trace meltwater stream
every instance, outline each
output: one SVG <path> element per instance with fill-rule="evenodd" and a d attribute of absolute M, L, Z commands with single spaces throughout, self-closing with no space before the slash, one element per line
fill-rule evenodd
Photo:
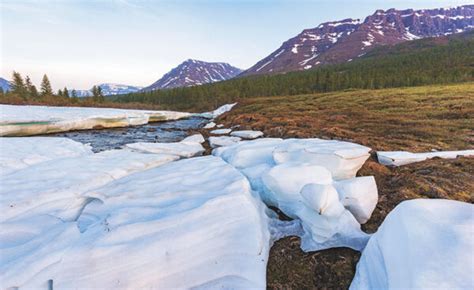
<path fill-rule="evenodd" d="M 126 144 L 138 142 L 176 142 L 181 140 L 189 135 L 189 130 L 197 129 L 205 125 L 209 120 L 204 118 L 192 117 L 192 118 L 173 121 L 149 123 L 145 125 L 132 127 L 77 131 L 50 134 L 47 136 L 66 137 L 79 142 L 91 145 L 94 152 L 121 148 Z"/>

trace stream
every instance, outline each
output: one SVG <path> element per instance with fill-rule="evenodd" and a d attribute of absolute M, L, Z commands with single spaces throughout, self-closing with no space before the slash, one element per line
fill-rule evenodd
<path fill-rule="evenodd" d="M 176 142 L 181 140 L 189 135 L 189 130 L 197 129 L 205 125 L 210 120 L 203 118 L 194 117 L 190 118 L 173 121 L 159 122 L 150 123 L 145 125 L 132 127 L 77 131 L 66 132 L 50 134 L 46 136 L 66 137 L 78 142 L 91 145 L 92 149 L 95 153 L 102 151 L 120 148 L 126 144 L 138 142 Z"/>

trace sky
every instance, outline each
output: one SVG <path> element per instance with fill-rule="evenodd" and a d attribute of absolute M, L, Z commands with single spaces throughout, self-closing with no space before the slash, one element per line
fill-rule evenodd
<path fill-rule="evenodd" d="M 248 68 L 278 48 L 282 42 L 300 33 L 303 29 L 317 27 L 320 23 L 348 18 L 363 18 L 373 13 L 377 9 L 436 8 L 472 4 L 473 0 L 460 1 L 428 0 L 292 0 L 107 0 L 0 0 L 0 76 L 10 80 L 13 69 L 29 77 L 38 85 L 46 72 L 55 89 L 61 88 L 88 89 L 99 83 L 116 83 L 141 86 L 148 86 L 171 69 L 189 58 L 213 62 L 226 62 L 243 69 Z"/>

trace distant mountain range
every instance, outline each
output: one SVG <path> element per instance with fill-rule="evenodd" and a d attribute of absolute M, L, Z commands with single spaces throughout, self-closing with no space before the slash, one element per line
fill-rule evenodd
<path fill-rule="evenodd" d="M 10 89 L 10 83 L 9 81 L 5 79 L 0 77 L 0 86 L 4 92 L 9 91 Z"/>
<path fill-rule="evenodd" d="M 102 90 L 103 95 L 115 95 L 126 94 L 135 92 L 139 91 L 144 87 L 126 85 L 120 84 L 108 83 L 105 83 L 98 85 Z M 92 96 L 92 91 L 90 90 L 76 90 L 76 93 L 78 97 L 85 97 Z"/>
<path fill-rule="evenodd" d="M 206 62 L 192 59 L 188 59 L 167 73 L 161 78 L 151 85 L 143 89 L 144 91 L 148 91 L 160 89 L 167 89 L 179 87 L 186 87 L 199 85 L 221 81 L 229 79 L 239 75 L 242 71 L 241 69 L 234 67 L 227 63 L 211 62 Z"/>
<path fill-rule="evenodd" d="M 378 10 L 372 15 L 367 17 L 363 22 L 357 19 L 347 19 L 340 21 L 324 23 L 315 28 L 305 30 L 295 37 L 283 43 L 282 46 L 241 74 L 243 76 L 257 74 L 268 74 L 310 69 L 318 66 L 351 61 L 362 56 L 375 47 L 383 45 L 395 44 L 416 39 L 446 35 L 463 32 L 474 28 L 474 5 L 467 5 L 459 7 L 443 9 L 403 10 L 390 9 L 386 11 Z"/>

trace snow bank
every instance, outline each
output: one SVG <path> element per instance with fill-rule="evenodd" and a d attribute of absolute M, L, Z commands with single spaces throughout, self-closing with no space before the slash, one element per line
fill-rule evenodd
<path fill-rule="evenodd" d="M 140 142 L 136 143 L 126 144 L 126 147 L 135 151 L 147 153 L 164 154 L 169 154 L 178 156 L 182 158 L 188 158 L 200 155 L 205 151 L 204 147 L 198 142 L 193 141 L 201 141 L 199 137 L 195 135 L 187 138 L 190 138 L 186 141 L 184 140 L 180 142 L 166 143 L 154 143 Z M 203 139 L 202 135 L 199 136 Z"/>
<path fill-rule="evenodd" d="M 67 131 L 76 130 L 84 130 L 98 128 L 105 128 L 133 126 L 146 124 L 149 122 L 158 121 L 175 120 L 192 116 L 193 114 L 182 112 L 162 111 L 129 110 L 105 108 L 65 107 L 34 106 L 0 105 L 0 136 L 25 136 Z"/>
<path fill-rule="evenodd" d="M 0 138 L 0 174 L 7 174 L 16 170 L 22 169 L 34 164 L 50 160 L 67 157 L 73 157 L 87 155 L 92 153 L 90 146 L 65 138 L 53 137 L 55 138 L 43 137 L 35 137 L 33 138 Z"/>
<path fill-rule="evenodd" d="M 76 157 L 58 159 L 42 162 L 8 174 L 0 176 L 0 222 L 10 219 L 23 218 L 43 214 L 52 215 L 65 220 L 75 219 L 89 199 L 83 195 L 88 191 L 130 174 L 179 159 L 175 155 L 152 154 L 146 154 L 122 150 L 113 150 Z"/>
<path fill-rule="evenodd" d="M 234 144 L 240 141 L 242 139 L 238 137 L 221 136 L 219 137 L 209 137 L 209 143 L 212 148 L 214 148 L 224 146 L 229 146 Z"/>
<path fill-rule="evenodd" d="M 401 203 L 387 216 L 378 231 L 372 236 L 359 261 L 355 277 L 349 289 L 472 289 L 474 285 L 473 275 L 474 271 L 473 255 L 474 251 L 474 205 L 457 201 L 443 200 L 412 200 Z"/>
<path fill-rule="evenodd" d="M 377 154 L 378 160 L 381 164 L 389 166 L 400 166 L 412 163 L 418 162 L 437 157 L 439 158 L 452 159 L 456 158 L 459 156 L 474 156 L 474 150 L 463 150 L 459 151 L 441 151 L 422 153 L 415 153 L 404 151 L 378 151 Z"/>
<path fill-rule="evenodd" d="M 24 251 L 25 247 L 13 242 L 14 233 L 5 233 L 4 228 L 0 226 L 1 232 L 12 238 L 9 246 L 0 250 L 9 252 L 8 261 L 0 262 L 0 279 L 5 287 L 16 286 L 20 288 L 45 287 L 47 280 L 52 280 L 56 289 L 88 288 L 107 289 L 121 288 L 134 289 L 151 288 L 156 289 L 179 288 L 266 288 L 266 266 L 268 257 L 270 236 L 267 227 L 267 220 L 259 200 L 252 197 L 248 181 L 235 169 L 216 157 L 208 156 L 177 161 L 115 180 L 102 187 L 89 190 L 87 196 L 93 200 L 83 210 L 75 221 L 65 222 L 63 227 L 53 231 L 60 224 L 48 220 L 48 227 L 26 235 L 17 227 L 17 235 L 22 235 L 24 241 L 30 240 L 32 235 L 41 238 L 45 243 L 54 234 L 56 249 L 47 244 L 45 249 L 37 247 L 38 254 Z M 68 232 L 68 224 L 77 225 L 76 231 Z M 50 255 L 41 255 L 50 250 Z M 0 259 L 5 259 L 3 252 Z"/>
<path fill-rule="evenodd" d="M 255 139 L 263 136 L 264 135 L 263 132 L 259 131 L 246 130 L 243 130 L 239 131 L 234 131 L 229 135 L 246 139 Z"/>
<path fill-rule="evenodd" d="M 216 135 L 223 135 L 228 134 L 233 130 L 231 129 L 217 129 L 212 131 L 209 133 Z"/>
<path fill-rule="evenodd" d="M 216 118 L 225 113 L 231 110 L 237 103 L 234 103 L 230 104 L 226 104 L 220 107 L 213 111 L 200 114 L 203 117 L 207 118 L 212 119 Z"/>
<path fill-rule="evenodd" d="M 277 207 L 290 217 L 301 220 L 301 224 L 304 230 L 302 237 L 302 249 L 306 251 L 345 246 L 360 250 L 364 247 L 369 237 L 360 230 L 360 223 L 366 223 L 375 207 L 378 197 L 375 181 L 372 177 L 354 177 L 357 171 L 369 156 L 370 148 L 347 142 L 316 139 L 292 139 L 264 138 L 250 141 L 242 141 L 234 145 L 213 149 L 213 155 L 220 157 L 241 171 L 249 180 L 253 189 L 257 192 L 266 204 Z"/>

